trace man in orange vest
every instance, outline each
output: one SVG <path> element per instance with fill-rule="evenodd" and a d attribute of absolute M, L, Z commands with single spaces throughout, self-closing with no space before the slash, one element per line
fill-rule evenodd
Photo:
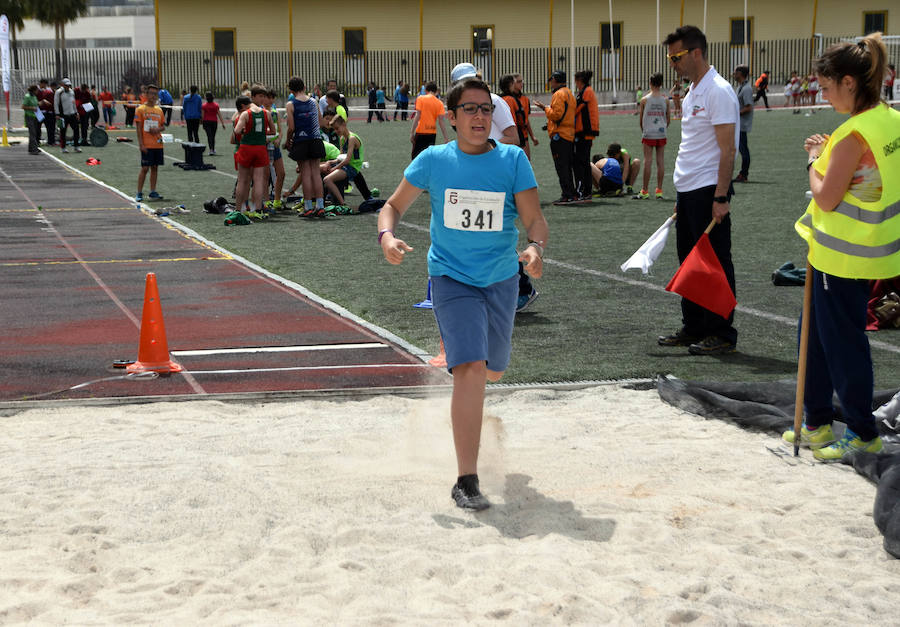
<path fill-rule="evenodd" d="M 556 70 L 549 79 L 552 95 L 550 106 L 546 106 L 537 99 L 533 102 L 544 110 L 547 118 L 547 129 L 550 140 L 551 150 L 561 189 L 561 197 L 552 204 L 557 205 L 565 205 L 579 202 L 575 189 L 573 168 L 574 154 L 576 100 L 573 93 L 566 85 L 566 75 L 564 71 Z"/>
<path fill-rule="evenodd" d="M 761 98 L 763 99 L 766 109 L 770 109 L 767 98 L 766 93 L 768 87 L 770 71 L 765 69 L 755 81 L 756 93 L 753 102 L 756 103 Z"/>

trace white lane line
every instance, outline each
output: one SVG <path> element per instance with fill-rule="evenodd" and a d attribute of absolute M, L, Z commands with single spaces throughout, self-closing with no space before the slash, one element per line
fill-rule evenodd
<path fill-rule="evenodd" d="M 582 267 L 548 258 L 544 258 L 544 264 L 556 266 L 580 273 L 603 278 L 653 291 L 665 293 L 665 289 L 661 286 L 623 276 Z M 735 311 L 792 327 L 797 328 L 798 319 L 775 314 L 754 308 L 738 305 Z M 871 347 L 877 348 L 891 353 L 900 354 L 900 347 L 870 338 L 869 342 Z M 429 232 L 429 228 L 402 221 L 399 223 L 405 227 L 424 232 Z"/>
<path fill-rule="evenodd" d="M 273 372 L 324 370 L 345 370 L 362 369 L 385 368 L 434 368 L 426 363 L 411 364 L 391 363 L 385 364 L 367 364 L 320 366 L 307 366 L 263 368 L 239 369 L 207 370 L 192 370 L 191 373 L 195 375 L 200 374 L 239 374 Z"/>
<path fill-rule="evenodd" d="M 385 343 L 349 343 L 346 344 L 304 345 L 292 346 L 279 346 L 257 347 L 189 350 L 176 350 L 170 351 L 173 356 L 200 356 L 226 354 L 280 353 L 287 352 L 324 351 L 331 350 L 348 350 L 378 348 L 391 348 Z"/>
<path fill-rule="evenodd" d="M 237 180 L 237 175 L 215 169 L 203 170 L 208 171 Z M 178 159 L 174 157 L 164 154 L 164 158 L 170 160 L 174 162 L 182 162 L 184 159 Z M 138 146 L 131 143 L 125 143 L 125 145 L 135 149 L 139 149 Z"/>

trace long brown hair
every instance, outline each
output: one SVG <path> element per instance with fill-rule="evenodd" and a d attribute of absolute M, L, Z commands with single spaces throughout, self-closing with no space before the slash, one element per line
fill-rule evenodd
<path fill-rule="evenodd" d="M 821 57 L 814 60 L 813 67 L 816 74 L 840 82 L 844 76 L 850 76 L 854 78 L 858 86 L 855 92 L 854 113 L 870 108 L 881 101 L 883 79 L 886 71 L 887 51 L 880 32 L 874 32 L 861 39 L 858 43 L 842 42 L 830 46 Z"/>

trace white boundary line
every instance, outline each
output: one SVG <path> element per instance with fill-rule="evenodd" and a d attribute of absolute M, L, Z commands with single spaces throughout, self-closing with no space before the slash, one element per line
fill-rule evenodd
<path fill-rule="evenodd" d="M 548 258 L 544 258 L 544 264 L 558 266 L 572 271 L 602 278 L 661 293 L 666 293 L 665 289 L 661 286 L 627 277 L 582 267 Z M 754 308 L 738 305 L 736 311 L 792 327 L 797 328 L 798 320 Z M 900 347 L 884 342 L 869 338 L 870 346 L 892 353 L 900 354 Z M 401 225 L 418 231 L 429 232 L 427 227 L 401 221 Z"/>
<path fill-rule="evenodd" d="M 432 355 L 385 329 L 363 319 L 341 306 L 319 296 L 303 286 L 271 272 L 244 258 L 222 247 L 186 226 L 168 218 L 156 216 L 146 205 L 138 205 L 141 211 L 166 223 L 173 228 L 230 257 L 235 261 L 300 294 L 328 310 L 359 325 L 373 333 L 402 348 L 424 362 L 430 359 Z M 50 158 L 69 170 L 122 197 L 132 204 L 136 204 L 132 198 L 116 188 L 85 173 L 47 152 L 42 151 Z"/>
<path fill-rule="evenodd" d="M 196 375 L 201 374 L 239 374 L 273 372 L 325 370 L 371 369 L 374 368 L 388 368 L 392 367 L 403 368 L 429 368 L 433 367 L 426 363 L 418 364 L 356 364 L 346 365 L 312 366 L 282 367 L 239 369 L 207 370 L 191 370 L 192 374 Z"/>
<path fill-rule="evenodd" d="M 233 354 L 275 353 L 338 350 L 381 348 L 390 348 L 388 344 L 382 343 L 350 343 L 346 344 L 309 345 L 287 346 L 279 346 L 236 348 L 185 350 L 170 351 L 173 356 L 199 356 Z"/>

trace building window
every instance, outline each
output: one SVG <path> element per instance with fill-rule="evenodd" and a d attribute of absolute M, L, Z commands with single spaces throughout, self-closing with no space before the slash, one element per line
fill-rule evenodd
<path fill-rule="evenodd" d="M 343 28 L 343 40 L 344 54 L 347 56 L 361 56 L 365 54 L 366 48 L 366 28 Z"/>
<path fill-rule="evenodd" d="M 493 45 L 494 25 L 477 25 L 472 27 L 473 47 L 473 53 L 488 55 L 493 53 Z"/>
<path fill-rule="evenodd" d="M 740 46 L 753 41 L 753 18 L 749 17 L 746 21 L 747 32 L 747 41 L 744 40 L 744 31 L 745 21 L 742 16 L 739 18 L 730 18 L 731 29 L 730 44 L 733 46 Z"/>
<path fill-rule="evenodd" d="M 614 48 L 618 50 L 622 48 L 622 22 L 617 22 L 613 23 L 612 33 L 610 30 L 610 22 L 600 22 L 600 46 L 601 50 L 608 51 Z"/>
<path fill-rule="evenodd" d="M 235 28 L 212 28 L 213 42 L 213 55 L 217 57 L 234 57 L 235 53 Z"/>
<path fill-rule="evenodd" d="M 863 35 L 867 35 L 874 32 L 879 32 L 886 33 L 887 21 L 887 11 L 863 12 Z"/>

